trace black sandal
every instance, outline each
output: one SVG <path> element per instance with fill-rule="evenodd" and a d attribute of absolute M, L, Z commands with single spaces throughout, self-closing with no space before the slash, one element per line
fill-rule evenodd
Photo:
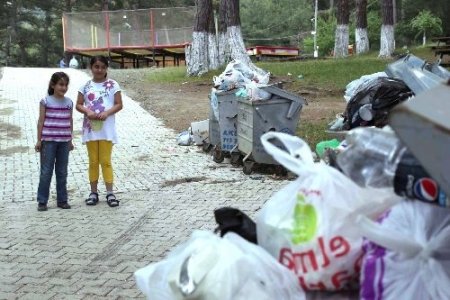
<path fill-rule="evenodd" d="M 92 206 L 97 204 L 99 200 L 98 195 L 98 193 L 91 192 L 89 196 L 85 201 L 86 205 Z"/>
<path fill-rule="evenodd" d="M 114 194 L 110 194 L 106 196 L 106 199 L 107 203 L 110 207 L 114 207 L 119 206 L 119 203 L 120 201 L 116 199 L 116 198 Z"/>

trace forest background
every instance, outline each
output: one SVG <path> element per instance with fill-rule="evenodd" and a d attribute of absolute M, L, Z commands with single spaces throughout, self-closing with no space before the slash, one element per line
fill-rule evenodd
<path fill-rule="evenodd" d="M 195 5 L 196 0 L 154 0 L 150 1 L 128 0 L 101 0 L 97 1 L 79 0 L 0 0 L 0 66 L 56 67 L 63 54 L 63 39 L 61 18 L 64 12 L 75 12 L 130 9 L 141 9 L 161 7 L 179 7 Z M 299 46 L 303 53 L 313 53 L 313 38 L 311 34 L 314 28 L 314 0 L 240 0 L 240 15 L 243 38 L 246 46 L 258 45 Z M 396 47 L 412 46 L 422 44 L 422 34 L 410 23 L 420 12 L 427 11 L 441 20 L 441 25 L 427 35 L 450 35 L 450 0 L 393 0 L 395 28 L 395 37 Z M 337 0 L 318 0 L 318 25 L 317 43 L 321 55 L 327 55 L 332 51 L 335 40 L 334 32 L 336 27 L 335 6 Z M 367 25 L 371 51 L 380 47 L 381 7 L 381 0 L 367 0 Z M 350 45 L 354 40 L 355 14 L 355 1 L 349 1 L 350 9 Z M 219 0 L 214 0 L 213 5 L 217 8 Z"/>

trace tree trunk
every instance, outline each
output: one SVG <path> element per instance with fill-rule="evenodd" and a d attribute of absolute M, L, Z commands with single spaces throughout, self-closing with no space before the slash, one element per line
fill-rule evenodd
<path fill-rule="evenodd" d="M 63 11 L 66 12 L 71 12 L 72 10 L 73 5 L 75 4 L 77 0 L 65 0 L 65 4 L 63 8 Z"/>
<path fill-rule="evenodd" d="M 349 5 L 348 0 L 338 0 L 337 5 L 337 25 L 335 34 L 335 38 L 334 57 L 339 58 L 345 57 L 348 55 L 349 33 Z"/>
<path fill-rule="evenodd" d="M 367 53 L 370 49 L 368 33 L 367 28 L 356 28 L 355 31 L 356 50 L 356 54 L 360 54 Z"/>
<path fill-rule="evenodd" d="M 331 13 L 334 7 L 334 0 L 330 0 L 329 3 L 329 9 Z"/>
<path fill-rule="evenodd" d="M 230 61 L 230 52 L 228 47 L 227 34 L 227 5 L 226 0 L 221 0 L 219 8 L 218 29 L 218 61 L 219 65 L 223 65 L 229 61 Z"/>
<path fill-rule="evenodd" d="M 72 8 L 71 0 L 65 0 L 65 4 L 63 10 L 65 12 L 70 12 Z"/>
<path fill-rule="evenodd" d="M 216 30 L 216 24 L 214 16 L 214 11 L 215 10 L 211 9 L 209 20 L 208 41 L 208 57 L 209 67 L 208 65 L 209 70 L 214 70 L 219 68 L 218 52 L 218 48 Z"/>
<path fill-rule="evenodd" d="M 349 34 L 349 29 L 348 25 L 337 25 L 335 35 L 335 40 L 334 57 L 337 58 L 343 58 L 348 56 Z"/>
<path fill-rule="evenodd" d="M 391 57 L 392 53 L 394 52 L 395 46 L 394 28 L 393 23 L 393 11 L 392 0 L 382 0 L 382 12 L 383 22 L 381 30 L 380 47 L 379 58 L 386 58 Z"/>
<path fill-rule="evenodd" d="M 14 65 L 18 63 L 18 58 L 14 59 L 13 56 L 16 54 L 13 47 L 14 42 L 18 44 L 19 37 L 18 34 L 18 28 L 17 24 L 18 22 L 17 18 L 18 14 L 18 6 L 17 1 L 12 1 L 12 5 L 10 5 L 9 9 L 8 18 L 9 18 L 8 22 L 9 26 L 7 27 L 8 35 L 8 39 L 6 55 L 6 64 L 9 65 L 13 64 Z M 23 54 L 23 50 L 21 47 L 21 55 L 22 59 L 27 56 Z"/>
<path fill-rule="evenodd" d="M 108 11 L 109 9 L 109 0 L 102 0 L 102 11 Z"/>
<path fill-rule="evenodd" d="M 211 0 L 196 0 L 197 8 L 192 43 L 186 47 L 186 56 L 187 72 L 188 76 L 199 76 L 208 71 L 209 64 L 208 61 L 208 35 L 209 18 L 211 14 L 212 6 Z"/>
<path fill-rule="evenodd" d="M 11 62 L 11 57 L 10 59 L 11 54 L 11 50 L 10 52 L 11 46 L 11 30 L 9 26 L 8 26 L 6 30 L 7 30 L 7 39 L 5 45 L 5 50 L 6 60 L 5 62 L 6 66 L 9 66 Z"/>
<path fill-rule="evenodd" d="M 360 54 L 368 52 L 370 47 L 369 44 L 368 34 L 367 27 L 367 0 L 356 0 L 356 21 L 355 36 L 356 50 L 356 54 Z"/>
<path fill-rule="evenodd" d="M 42 60 L 39 64 L 43 67 L 48 67 L 48 58 L 50 43 L 50 38 L 49 29 L 51 26 L 52 20 L 51 16 L 51 13 L 48 9 L 45 13 L 44 32 L 44 34 L 42 38 L 41 49 L 41 54 Z"/>
<path fill-rule="evenodd" d="M 393 12 L 393 23 L 394 25 L 397 24 L 397 9 L 396 0 L 392 0 Z"/>
<path fill-rule="evenodd" d="M 404 20 L 405 18 L 404 3 L 402 3 L 406 0 L 400 0 L 397 4 L 397 13 L 396 11 L 397 18 L 397 22 L 400 22 Z"/>
<path fill-rule="evenodd" d="M 424 29 L 423 36 L 423 46 L 427 45 L 426 44 L 426 32 Z"/>
<path fill-rule="evenodd" d="M 242 36 L 240 23 L 239 0 L 226 0 L 227 4 L 227 36 L 231 59 L 237 60 L 246 65 L 253 71 L 259 75 L 264 77 L 268 73 L 259 68 L 252 63 L 250 58 L 246 51 L 245 45 Z"/>
<path fill-rule="evenodd" d="M 231 58 L 235 60 L 239 60 L 245 64 L 250 65 L 251 61 L 248 55 L 247 56 L 245 45 L 242 36 L 240 24 L 239 0 L 225 0 L 227 3 L 227 30 L 228 40 Z"/>
<path fill-rule="evenodd" d="M 27 66 L 28 60 L 28 54 L 26 50 L 27 44 L 27 43 L 24 39 L 20 38 L 17 44 L 18 44 L 20 56 L 19 65 L 22 66 Z"/>

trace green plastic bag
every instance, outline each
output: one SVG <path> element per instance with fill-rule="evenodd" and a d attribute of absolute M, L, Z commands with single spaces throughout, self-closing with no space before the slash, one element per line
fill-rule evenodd
<path fill-rule="evenodd" d="M 330 148 L 333 149 L 337 148 L 340 144 L 340 141 L 336 139 L 332 139 L 332 140 L 323 141 L 319 142 L 316 146 L 316 152 L 321 159 L 326 149 Z"/>

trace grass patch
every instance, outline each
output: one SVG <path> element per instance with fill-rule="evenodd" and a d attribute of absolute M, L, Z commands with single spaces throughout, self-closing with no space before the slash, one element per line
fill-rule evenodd
<path fill-rule="evenodd" d="M 263 69 L 269 71 L 276 76 L 286 76 L 289 72 L 295 80 L 300 81 L 304 84 L 309 85 L 313 85 L 319 88 L 336 89 L 344 89 L 349 82 L 364 75 L 370 74 L 384 70 L 389 61 L 376 58 L 372 56 L 362 56 L 358 57 L 351 57 L 344 59 L 323 59 L 289 62 L 283 62 L 261 63 L 257 65 Z"/>
<path fill-rule="evenodd" d="M 287 62 L 264 62 L 256 63 L 256 65 L 264 70 L 269 71 L 276 76 L 287 76 L 288 73 L 292 74 L 292 77 L 308 85 L 314 85 L 321 88 L 336 89 L 343 89 L 351 81 L 365 75 L 386 70 L 386 65 L 393 61 L 393 59 L 378 59 L 378 51 L 373 51 L 365 55 L 357 56 L 350 56 L 344 59 L 338 59 L 328 58 L 312 60 L 295 61 Z M 156 70 L 145 75 L 146 81 L 154 83 L 180 83 L 185 82 L 212 83 L 212 78 L 221 74 L 225 67 L 212 71 L 206 73 L 201 76 L 189 77 L 187 75 L 185 66 L 162 68 Z M 407 50 L 411 53 L 427 61 L 434 61 L 435 57 L 429 47 L 418 47 Z M 406 50 L 400 49 L 397 53 L 406 53 Z M 302 75 L 302 79 L 297 78 Z"/>
<path fill-rule="evenodd" d="M 310 147 L 312 151 L 315 151 L 315 145 L 321 141 L 334 139 L 325 131 L 327 130 L 329 121 L 325 120 L 319 122 L 300 122 L 297 128 L 296 135 L 303 139 Z"/>
<path fill-rule="evenodd" d="M 185 65 L 180 67 L 172 67 L 161 69 L 157 69 L 157 71 L 149 72 L 145 77 L 147 82 L 156 83 L 178 83 L 189 82 L 196 83 L 194 82 L 203 83 L 211 83 L 212 87 L 212 80 L 213 76 L 218 76 L 223 72 L 224 68 L 214 71 L 210 71 L 206 73 L 201 76 L 187 77 L 186 69 Z"/>

